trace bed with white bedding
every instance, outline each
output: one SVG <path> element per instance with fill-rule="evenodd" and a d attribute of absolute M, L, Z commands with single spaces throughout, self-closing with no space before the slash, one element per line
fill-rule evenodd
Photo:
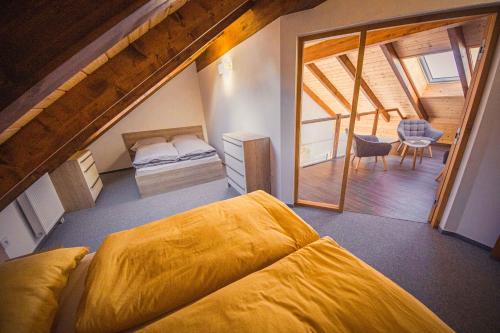
<path fill-rule="evenodd" d="M 186 127 L 127 133 L 122 134 L 122 138 L 136 170 L 135 178 L 141 197 L 162 193 L 215 180 L 224 178 L 224 171 L 222 163 L 215 150 L 204 141 L 203 131 L 201 126 Z"/>

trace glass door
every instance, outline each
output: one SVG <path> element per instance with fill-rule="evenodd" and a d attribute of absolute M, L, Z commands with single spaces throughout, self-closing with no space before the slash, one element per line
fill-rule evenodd
<path fill-rule="evenodd" d="M 352 136 L 357 112 L 360 89 L 360 80 L 363 62 L 366 31 L 327 37 L 314 40 L 299 40 L 299 61 L 297 85 L 296 164 L 295 185 L 295 203 L 299 205 L 309 205 L 339 211 L 343 210 L 351 156 Z M 343 59 L 349 56 L 355 60 L 353 76 L 345 71 Z"/>

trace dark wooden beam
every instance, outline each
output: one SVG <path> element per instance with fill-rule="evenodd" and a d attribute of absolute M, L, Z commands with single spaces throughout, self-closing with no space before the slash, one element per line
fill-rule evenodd
<path fill-rule="evenodd" d="M 391 42 L 387 44 L 380 45 L 384 55 L 400 84 L 402 88 L 419 118 L 428 120 L 428 116 L 412 82 L 393 46 Z"/>
<path fill-rule="evenodd" d="M 319 68 L 313 63 L 305 65 L 311 72 L 329 92 L 347 109 L 347 111 L 351 112 L 351 105 L 349 102 L 333 84 Z"/>
<path fill-rule="evenodd" d="M 304 92 L 308 94 L 322 109 L 330 115 L 334 117 L 336 116 L 336 114 L 320 97 L 309 87 L 305 84 L 303 84 L 303 88 Z"/>
<path fill-rule="evenodd" d="M 385 44 L 399 40 L 413 34 L 425 31 L 441 31 L 445 29 L 459 25 L 464 22 L 471 19 L 471 17 L 464 17 L 431 22 L 411 24 L 397 27 L 370 31 L 367 34 L 367 46 L 372 46 Z M 304 63 L 310 63 L 328 57 L 340 55 L 358 49 L 359 37 L 355 35 L 344 37 L 334 38 L 315 44 L 304 49 Z"/>
<path fill-rule="evenodd" d="M 199 71 L 218 59 L 228 51 L 254 34 L 261 29 L 281 16 L 304 10 L 311 9 L 325 1 L 326 0 L 284 0 L 278 1 L 256 0 L 251 12 L 246 13 L 226 29 L 222 35 L 196 60 L 197 70 Z"/>
<path fill-rule="evenodd" d="M 459 76 L 464 96 L 466 96 L 471 78 L 471 73 L 468 54 L 462 27 L 454 27 L 447 30 L 455 62 Z"/>
<path fill-rule="evenodd" d="M 192 0 L 178 10 L 180 19 L 168 17 L 85 79 L 47 108 L 0 147 L 0 209 L 7 205 L 42 175 L 55 169 L 76 151 L 82 148 L 102 133 L 102 129 L 124 116 L 136 105 L 153 91 L 181 66 L 186 64 L 233 22 L 251 7 L 252 0 L 224 0 L 215 2 L 208 0 Z"/>
<path fill-rule="evenodd" d="M 390 121 L 390 116 L 388 112 L 386 112 L 385 108 L 378 98 L 376 96 L 367 83 L 362 77 L 361 80 L 361 90 L 363 93 L 372 104 L 375 108 L 381 112 L 385 120 L 388 122 Z M 353 80 L 354 80 L 356 73 L 356 69 L 350 60 L 347 55 L 341 55 L 336 57 L 342 66 Z"/>
<path fill-rule="evenodd" d="M 19 0 L 2 4 L 2 11 L 0 27 L 0 103 L 0 132 L 7 128 L 84 67 L 106 51 L 164 7 L 170 3 L 166 0 L 114 0 L 104 1 L 70 0 L 45 0 L 37 1 Z"/>

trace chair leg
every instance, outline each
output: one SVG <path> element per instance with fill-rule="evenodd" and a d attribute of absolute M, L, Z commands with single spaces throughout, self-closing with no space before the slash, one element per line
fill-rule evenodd
<path fill-rule="evenodd" d="M 403 145 L 403 142 L 400 141 L 398 146 L 396 152 L 399 152 Z"/>
<path fill-rule="evenodd" d="M 406 152 L 408 148 L 407 144 L 406 146 L 405 144 L 403 147 L 402 153 L 401 151 L 401 156 L 403 156 Z"/>
<path fill-rule="evenodd" d="M 438 175 L 435 179 L 435 181 L 439 182 L 438 181 L 440 180 L 444 173 L 444 166 L 443 169 L 440 171 Z"/>
<path fill-rule="evenodd" d="M 375 163 L 379 162 L 378 161 L 378 157 L 376 155 L 375 157 Z"/>
<path fill-rule="evenodd" d="M 385 157 L 385 156 L 380 157 L 382 158 L 383 163 L 384 167 L 384 171 L 387 171 L 388 170 L 387 163 Z"/>
<path fill-rule="evenodd" d="M 412 168 L 414 171 L 416 167 L 416 163 L 417 151 L 419 149 L 415 148 L 414 147 L 413 156 L 413 163 Z"/>
<path fill-rule="evenodd" d="M 431 145 L 428 146 L 429 154 L 430 158 L 432 158 L 432 150 Z"/>
<path fill-rule="evenodd" d="M 408 151 L 408 146 L 405 145 L 404 149 L 403 147 L 402 157 L 400 163 L 401 166 L 405 158 Z"/>
<path fill-rule="evenodd" d="M 420 159 L 419 163 L 422 164 L 423 155 L 424 151 L 424 148 L 421 148 L 420 151 Z"/>
<path fill-rule="evenodd" d="M 359 156 L 356 164 L 355 170 L 358 170 L 359 165 L 361 160 L 361 156 L 360 158 Z"/>
<path fill-rule="evenodd" d="M 356 157 L 354 154 L 351 160 L 351 164 L 353 165 Z"/>

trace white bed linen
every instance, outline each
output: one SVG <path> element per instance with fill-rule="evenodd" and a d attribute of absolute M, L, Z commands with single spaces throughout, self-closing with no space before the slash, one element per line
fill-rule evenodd
<path fill-rule="evenodd" d="M 199 165 L 212 162 L 221 161 L 218 155 L 216 153 L 215 155 L 203 158 L 191 160 L 185 160 L 163 165 L 159 165 L 141 168 L 136 170 L 136 176 L 142 176 L 150 174 L 184 168 L 196 165 Z"/>
<path fill-rule="evenodd" d="M 172 143 L 166 142 L 161 143 L 156 143 L 143 146 L 140 146 L 137 151 L 133 163 L 134 167 L 143 167 L 148 164 L 153 163 L 161 164 L 162 163 L 174 162 L 178 159 L 179 155 L 177 150 Z"/>
<path fill-rule="evenodd" d="M 196 137 L 189 135 L 181 135 L 173 138 L 172 142 L 179 154 L 179 159 L 190 159 L 203 158 L 208 155 L 212 155 L 216 149 L 209 145 L 204 141 Z"/>

